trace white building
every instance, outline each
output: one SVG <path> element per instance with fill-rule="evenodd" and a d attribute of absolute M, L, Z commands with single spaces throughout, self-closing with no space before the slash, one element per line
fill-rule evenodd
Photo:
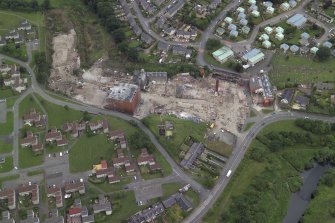
<path fill-rule="evenodd" d="M 284 34 L 280 33 L 277 33 L 275 36 L 276 39 L 280 41 L 282 41 L 284 38 Z"/>
<path fill-rule="evenodd" d="M 273 32 L 273 28 L 269 26 L 268 26 L 266 27 L 265 27 L 264 31 L 269 35 Z"/>
<path fill-rule="evenodd" d="M 262 46 L 267 49 L 271 47 L 271 42 L 267 40 L 265 40 L 264 42 L 263 40 Z"/>
<path fill-rule="evenodd" d="M 230 24 L 234 21 L 233 20 L 231 17 L 227 17 L 224 19 L 224 23 L 225 22 L 229 24 Z"/>
<path fill-rule="evenodd" d="M 271 15 L 274 13 L 275 9 L 272 7 L 267 7 L 265 13 Z"/>
<path fill-rule="evenodd" d="M 289 3 L 285 2 L 280 5 L 280 9 L 282 9 L 283 11 L 287 11 L 291 8 L 290 7 Z"/>
<path fill-rule="evenodd" d="M 263 33 L 260 37 L 261 40 L 266 41 L 264 40 L 269 40 L 269 36 L 268 35 L 264 33 L 264 35 Z"/>
<path fill-rule="evenodd" d="M 277 28 L 276 26 L 275 32 L 278 33 L 284 33 L 285 30 L 281 27 L 279 25 Z"/>
<path fill-rule="evenodd" d="M 259 17 L 260 15 L 259 11 L 253 11 L 252 10 L 251 15 L 255 17 Z"/>
<path fill-rule="evenodd" d="M 316 54 L 319 49 L 319 48 L 316 47 L 312 47 L 310 50 L 310 51 L 312 54 Z"/>

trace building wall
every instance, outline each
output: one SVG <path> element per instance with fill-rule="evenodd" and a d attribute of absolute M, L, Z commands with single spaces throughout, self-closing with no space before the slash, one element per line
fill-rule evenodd
<path fill-rule="evenodd" d="M 116 100 L 109 98 L 107 98 L 107 105 L 105 105 L 105 108 L 112 110 L 121 111 L 119 112 L 127 113 L 133 115 L 140 101 L 140 91 L 138 88 L 134 96 L 132 101 L 128 102 L 129 101 L 124 101 Z"/>

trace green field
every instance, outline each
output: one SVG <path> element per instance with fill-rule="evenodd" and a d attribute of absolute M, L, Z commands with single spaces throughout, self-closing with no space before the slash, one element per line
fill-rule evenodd
<path fill-rule="evenodd" d="M 9 156 L 8 156 L 6 157 L 5 158 L 5 162 L 4 164 L 0 164 L 0 173 L 3 173 L 8 172 L 13 169 L 13 157 Z"/>
<path fill-rule="evenodd" d="M 247 131 L 256 123 L 253 122 L 249 122 L 251 123 L 247 123 L 245 126 L 245 127 L 243 131 Z"/>
<path fill-rule="evenodd" d="M 177 192 L 178 192 L 179 189 L 183 187 L 183 185 L 179 183 L 166 183 L 168 184 L 163 184 L 162 186 L 163 194 L 163 198 L 166 198 Z"/>
<path fill-rule="evenodd" d="M 53 104 L 45 100 L 38 95 L 36 95 L 36 97 L 39 101 L 40 103 L 46 111 L 48 115 L 48 123 L 50 127 L 55 126 L 59 128 L 60 127 L 66 122 L 75 121 L 80 121 L 82 118 L 82 112 L 77 110 L 67 109 L 64 107 Z"/>
<path fill-rule="evenodd" d="M 43 174 L 46 172 L 42 169 L 38 170 L 36 170 L 28 172 L 27 175 L 28 176 L 33 176 Z"/>
<path fill-rule="evenodd" d="M 273 68 L 269 75 L 272 83 L 277 86 L 285 84 L 293 86 L 296 83 L 302 83 L 306 84 L 321 81 L 335 81 L 335 76 L 334 74 L 335 70 L 335 66 L 334 59 L 330 59 L 325 62 L 319 62 L 312 59 L 296 55 L 288 54 L 288 60 L 283 53 L 276 52 L 273 58 L 272 63 Z"/>
<path fill-rule="evenodd" d="M 207 127 L 205 123 L 200 123 L 198 124 L 188 120 L 179 119 L 173 116 L 168 116 L 150 115 L 143 119 L 143 123 L 147 126 L 156 137 L 162 145 L 173 158 L 179 163 L 179 157 L 180 147 L 185 140 L 187 136 L 191 136 L 199 141 L 204 141 L 204 136 L 207 130 Z M 173 136 L 169 139 L 164 136 L 160 136 L 158 126 L 163 121 L 169 121 L 173 123 L 174 127 Z"/>
<path fill-rule="evenodd" d="M 32 109 L 34 109 L 38 112 L 42 114 L 43 114 L 42 108 L 40 107 L 38 103 L 31 94 L 27 96 L 21 101 L 21 102 L 19 106 L 19 116 L 22 117 Z"/>
<path fill-rule="evenodd" d="M 1 123 L 0 126 L 0 135 L 7 135 L 11 133 L 12 133 L 13 129 L 13 112 L 7 112 L 7 119 L 6 123 Z"/>
<path fill-rule="evenodd" d="M 15 95 L 16 95 L 14 91 L 10 88 L 2 89 L 0 87 L 0 99 L 3 99 L 13 97 Z"/>
<path fill-rule="evenodd" d="M 254 140 L 250 146 L 244 158 L 238 167 L 229 183 L 212 208 L 202 221 L 207 223 L 224 222 L 245 222 L 245 220 L 259 222 L 281 222 L 286 214 L 291 193 L 298 190 L 301 186 L 300 173 L 306 166 L 310 166 L 311 160 L 316 157 L 316 154 L 323 152 L 327 153 L 328 149 L 323 147 L 318 143 L 310 145 L 309 142 L 300 144 L 295 144 L 282 148 L 277 151 L 273 151 L 269 149 L 268 145 L 261 143 L 260 138 L 263 142 L 269 134 L 273 135 L 278 134 L 282 131 L 303 134 L 308 132 L 296 126 L 294 121 L 286 121 L 273 123 L 265 127 Z M 311 134 L 310 138 L 314 141 L 320 140 L 318 135 Z M 317 220 L 309 222 L 325 222 Z"/>
<path fill-rule="evenodd" d="M 19 167 L 23 169 L 26 168 L 34 166 L 37 166 L 43 164 L 44 159 L 43 155 L 37 155 L 39 156 L 34 155 L 31 149 L 23 148 L 19 148 Z"/>
<path fill-rule="evenodd" d="M 101 158 L 108 160 L 112 158 L 114 146 L 112 143 L 107 141 L 106 135 L 102 134 L 90 137 L 82 135 L 78 141 L 74 144 L 69 152 L 70 170 L 72 172 L 80 172 L 84 171 L 91 170 L 93 165 L 99 163 Z"/>
<path fill-rule="evenodd" d="M 11 152 L 13 149 L 12 144 L 9 144 L 3 141 L 0 141 L 0 154 L 7 153 Z"/>
<path fill-rule="evenodd" d="M 324 183 L 325 176 L 322 177 L 320 182 L 318 186 L 314 197 L 310 202 L 305 213 L 303 218 L 303 222 L 308 223 L 320 222 L 327 223 L 333 223 L 335 220 L 334 212 L 335 210 L 335 186 L 334 181 L 335 172 L 333 167 L 332 169 L 328 170 L 328 172 L 324 175 L 331 175 L 328 173 L 332 173 L 332 181 L 333 183 L 328 184 Z"/>

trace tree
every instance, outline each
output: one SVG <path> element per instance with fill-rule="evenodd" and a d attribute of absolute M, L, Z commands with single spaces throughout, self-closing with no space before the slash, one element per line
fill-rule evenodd
<path fill-rule="evenodd" d="M 206 50 L 209 50 L 210 51 L 218 49 L 221 45 L 221 42 L 219 40 L 215 39 L 208 39 L 207 43 L 206 44 Z"/>
<path fill-rule="evenodd" d="M 42 10 L 44 10 L 45 11 L 50 9 L 50 0 L 44 0 L 42 4 L 41 5 Z"/>
<path fill-rule="evenodd" d="M 3 87 L 4 85 L 4 80 L 3 75 L 0 75 L 0 87 Z"/>
<path fill-rule="evenodd" d="M 90 121 L 92 117 L 91 116 L 87 111 L 84 111 L 83 114 L 83 120 L 86 121 Z"/>
<path fill-rule="evenodd" d="M 68 105 L 64 105 L 64 108 L 67 112 L 69 109 Z"/>
<path fill-rule="evenodd" d="M 320 61 L 322 62 L 328 60 L 330 58 L 331 54 L 331 52 L 329 48 L 325 47 L 320 47 L 318 51 L 317 50 L 316 55 L 319 60 Z"/>

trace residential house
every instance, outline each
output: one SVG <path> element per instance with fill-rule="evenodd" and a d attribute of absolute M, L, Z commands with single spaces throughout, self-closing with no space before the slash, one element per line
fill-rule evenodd
<path fill-rule="evenodd" d="M 60 132 L 55 128 L 54 128 L 50 130 L 46 133 L 45 137 L 45 141 L 51 143 L 49 142 L 59 141 L 57 140 L 62 140 L 62 136 L 61 132 Z"/>
<path fill-rule="evenodd" d="M 26 147 L 33 146 L 38 144 L 38 140 L 37 136 L 33 134 L 33 133 L 29 131 L 29 132 L 26 133 L 26 137 L 21 140 L 21 145 L 22 147 Z"/>
<path fill-rule="evenodd" d="M 32 27 L 30 23 L 26 20 L 24 20 L 19 26 L 17 29 L 20 30 L 26 30 L 27 31 L 32 29 Z"/>
<path fill-rule="evenodd" d="M 141 40 L 142 41 L 149 45 L 153 42 L 153 40 L 151 36 L 143 32 L 142 33 L 140 38 Z"/>
<path fill-rule="evenodd" d="M 93 210 L 94 214 L 99 214 L 97 213 L 105 212 L 106 215 L 111 215 L 112 213 L 112 208 L 111 204 L 104 195 L 99 195 L 98 202 L 97 204 L 93 204 Z"/>
<path fill-rule="evenodd" d="M 90 122 L 89 125 L 90 130 L 94 132 L 97 131 L 102 131 L 103 133 L 107 133 L 109 132 L 109 128 L 108 121 L 106 120 L 99 120 L 95 122 Z"/>
<path fill-rule="evenodd" d="M 0 191 L 0 199 L 1 201 L 6 200 L 7 202 L 7 206 L 9 210 L 13 210 L 16 209 L 16 194 L 15 189 L 9 188 L 5 188 Z"/>
<path fill-rule="evenodd" d="M 47 121 L 47 117 L 46 115 L 42 115 L 36 112 L 37 111 L 33 108 L 27 113 L 23 116 L 23 119 L 24 125 L 34 126 L 37 127 L 41 127 L 45 126 Z"/>
<path fill-rule="evenodd" d="M 161 51 L 168 52 L 170 47 L 170 45 L 166 43 L 159 41 L 157 45 L 157 48 Z"/>
<path fill-rule="evenodd" d="M 38 205 L 40 201 L 39 196 L 39 185 L 37 183 L 33 183 L 29 182 L 30 183 L 27 183 L 19 185 L 18 189 L 18 193 L 20 196 L 24 196 L 27 195 L 31 196 L 31 200 L 34 205 Z"/>
<path fill-rule="evenodd" d="M 54 197 L 55 199 L 56 207 L 59 208 L 63 207 L 64 204 L 63 203 L 62 191 L 60 187 L 55 186 L 53 187 L 49 187 L 47 190 L 47 197 Z"/>
<path fill-rule="evenodd" d="M 72 181 L 70 182 L 65 183 L 64 187 L 65 193 L 70 194 L 68 193 L 79 192 L 80 194 L 84 194 L 85 192 L 85 186 L 83 182 Z"/>

